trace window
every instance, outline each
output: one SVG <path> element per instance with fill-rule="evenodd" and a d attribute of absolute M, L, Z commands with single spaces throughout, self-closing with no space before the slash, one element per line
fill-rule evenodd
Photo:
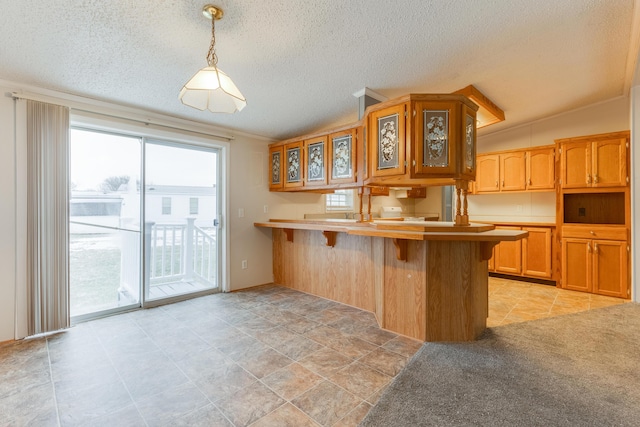
<path fill-rule="evenodd" d="M 165 215 L 171 215 L 171 197 L 162 197 L 162 214 Z"/>
<path fill-rule="evenodd" d="M 326 211 L 349 211 L 353 210 L 353 190 L 335 190 L 334 194 L 326 194 Z"/>
<path fill-rule="evenodd" d="M 189 200 L 189 213 L 192 215 L 198 215 L 199 199 L 195 197 L 191 197 Z"/>

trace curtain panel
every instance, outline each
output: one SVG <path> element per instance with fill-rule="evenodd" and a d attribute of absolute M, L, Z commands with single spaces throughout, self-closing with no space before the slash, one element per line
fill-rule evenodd
<path fill-rule="evenodd" d="M 27 100 L 27 272 L 28 334 L 31 335 L 59 330 L 70 326 L 69 297 L 69 265 L 68 258 L 69 238 L 68 231 L 69 181 L 69 108 L 35 101 Z"/>

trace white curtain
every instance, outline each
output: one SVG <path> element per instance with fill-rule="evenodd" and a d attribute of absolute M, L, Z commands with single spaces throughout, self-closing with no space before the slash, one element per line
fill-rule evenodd
<path fill-rule="evenodd" d="M 53 331 L 68 327 L 70 323 L 69 302 L 68 223 L 69 189 L 69 109 L 65 107 L 27 100 L 27 272 L 28 330 L 29 335 Z"/>

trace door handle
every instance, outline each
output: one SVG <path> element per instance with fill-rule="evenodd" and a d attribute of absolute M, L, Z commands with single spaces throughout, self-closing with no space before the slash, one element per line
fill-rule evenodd
<path fill-rule="evenodd" d="M 218 219 L 214 219 L 213 221 L 213 225 L 214 227 L 218 227 L 220 224 Z"/>

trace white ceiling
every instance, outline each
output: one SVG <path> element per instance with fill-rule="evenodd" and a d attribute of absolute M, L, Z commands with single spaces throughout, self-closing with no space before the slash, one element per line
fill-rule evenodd
<path fill-rule="evenodd" d="M 123 104 L 278 139 L 291 137 L 332 125 L 357 121 L 357 100 L 352 94 L 365 86 L 391 99 L 408 93 L 449 93 L 472 83 L 506 112 L 506 121 L 486 128 L 481 132 L 491 132 L 626 94 L 635 70 L 637 46 L 632 42 L 635 0 L 262 0 L 209 0 L 223 9 L 226 16 L 216 24 L 218 66 L 230 75 L 249 103 L 245 109 L 233 115 L 205 113 L 182 105 L 177 96 L 183 84 L 204 65 L 210 39 L 210 22 L 200 14 L 206 0 L 107 1 L 71 0 L 44 3 L 31 0 L 0 0 L 0 79 Z"/>

